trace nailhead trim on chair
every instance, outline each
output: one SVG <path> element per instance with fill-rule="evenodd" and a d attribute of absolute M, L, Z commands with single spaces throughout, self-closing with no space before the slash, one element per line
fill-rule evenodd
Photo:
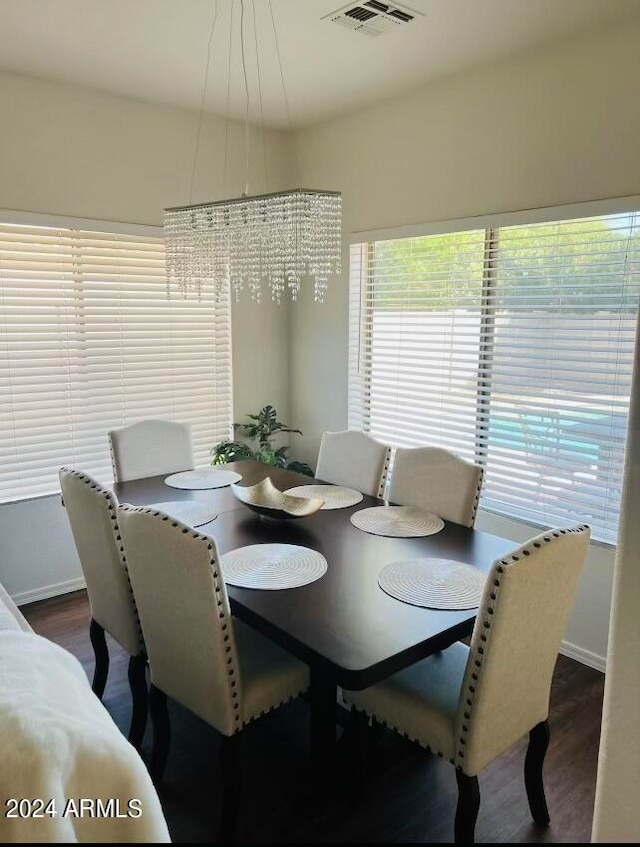
<path fill-rule="evenodd" d="M 246 726 L 250 723 L 275 710 L 283 705 L 296 699 L 302 695 L 307 689 L 303 688 L 298 693 L 290 695 L 289 697 L 279 702 L 274 704 L 267 709 L 257 712 L 253 715 L 245 719 L 242 724 L 242 727 Z"/>
<path fill-rule="evenodd" d="M 502 575 L 512 564 L 531 554 L 533 548 L 537 549 L 541 548 L 543 543 L 549 543 L 569 533 L 582 533 L 589 529 L 588 525 L 584 524 L 571 528 L 551 531 L 548 535 L 543 536 L 543 541 L 530 542 L 496 564 L 488 577 L 493 579 L 493 589 L 490 593 L 489 599 L 494 605 L 487 605 L 484 610 L 488 616 L 482 621 L 483 631 L 479 638 L 483 643 L 487 643 L 491 632 L 492 618 L 500 591 Z M 469 655 L 474 662 L 474 667 L 479 670 L 471 673 L 472 684 L 468 684 L 465 701 L 466 709 L 462 715 L 467 723 L 460 725 L 461 734 L 457 741 L 456 752 L 456 768 L 464 771 L 464 763 L 465 751 L 460 748 L 466 746 L 467 738 L 473 719 L 473 709 L 476 690 L 485 651 L 484 646 L 480 646 L 476 649 L 475 656 Z"/>
<path fill-rule="evenodd" d="M 114 480 L 115 482 L 119 482 L 114 453 L 113 448 L 113 443 L 109 433 L 107 440 L 109 444 L 109 450 L 111 463 Z"/>
<path fill-rule="evenodd" d="M 469 527 L 474 527 L 479 504 L 480 495 L 483 483 L 484 475 L 484 468 L 479 467 L 478 481 L 471 512 Z"/>
<path fill-rule="evenodd" d="M 366 715 L 368 718 L 372 718 L 408 741 L 416 744 L 430 753 L 436 755 L 441 758 L 445 758 L 444 754 L 437 749 L 427 744 L 418 738 L 410 735 L 409 733 L 399 729 L 394 725 L 382 719 L 371 712 L 354 707 L 357 713 Z M 452 764 L 454 764 L 454 758 L 446 759 Z"/>
<path fill-rule="evenodd" d="M 192 538 L 206 543 L 213 577 L 215 594 L 219 595 L 222 591 L 219 575 L 219 564 L 213 554 L 214 547 L 211 538 L 202 534 L 158 511 L 139 506 L 133 506 L 129 504 L 121 504 L 121 508 L 127 511 L 147 514 L 159 517 L 164 521 L 171 521 L 171 527 L 181 528 L 183 534 L 190 534 Z M 239 670 L 231 655 L 226 660 L 226 664 L 230 666 L 227 671 L 229 679 L 228 693 L 230 694 L 231 704 L 234 714 L 234 727 L 233 734 L 237 733 L 246 725 L 301 695 L 305 689 L 276 704 L 247 718 L 242 718 L 240 714 L 240 706 L 235 677 L 242 678 Z M 230 653 L 232 648 L 228 645 L 229 639 L 227 617 L 231 618 L 234 616 L 227 616 L 221 608 L 223 604 L 218 596 L 217 601 L 219 619 L 224 622 L 221 626 L 221 630 L 224 634 L 222 639 L 225 653 Z"/>
<path fill-rule="evenodd" d="M 128 589 L 137 626 L 139 654 L 146 657 L 146 650 L 140 621 L 126 562 L 126 558 L 117 520 L 116 511 L 117 501 L 114 495 L 86 474 L 73 468 L 64 467 L 60 469 L 60 473 L 77 478 L 93 490 L 97 491 L 106 499 L 112 529 L 118 550 L 121 563 L 127 578 Z"/>
<path fill-rule="evenodd" d="M 386 450 L 380 482 L 377 495 L 379 499 L 383 499 L 385 491 L 387 480 L 391 459 L 392 448 L 387 446 Z"/>

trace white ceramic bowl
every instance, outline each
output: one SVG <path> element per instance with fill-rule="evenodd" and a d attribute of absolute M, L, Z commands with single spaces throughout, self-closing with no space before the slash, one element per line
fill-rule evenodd
<path fill-rule="evenodd" d="M 236 497 L 250 509 L 261 515 L 275 519 L 293 519 L 307 517 L 319 511 L 325 503 L 321 497 L 302 497 L 286 494 L 277 489 L 268 476 L 265 479 L 253 486 L 242 486 L 238 484 L 232 484 L 231 489 Z"/>

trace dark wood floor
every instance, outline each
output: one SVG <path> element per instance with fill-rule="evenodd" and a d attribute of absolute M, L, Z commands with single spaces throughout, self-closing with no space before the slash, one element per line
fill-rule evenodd
<path fill-rule="evenodd" d="M 429 755 L 387 732 L 376 743 L 362 801 L 352 809 L 348 794 L 348 758 L 337 766 L 335 780 L 324 788 L 311 788 L 307 750 L 307 706 L 297 701 L 265 717 L 246 730 L 244 741 L 244 783 L 238 840 L 253 843 L 394 842 L 451 842 L 456 794 L 454 770 L 449 764 Z M 522 778 L 525 743 L 520 743 L 480 776 L 482 801 L 477 830 L 478 842 L 588 842 L 590 838 L 604 676 L 567 658 L 559 657 L 551 697 L 551 740 L 546 767 L 547 794 L 552 824 L 547 830 L 539 830 L 531 823 Z M 220 788 L 217 760 L 218 737 L 215 731 L 177 705 L 171 703 L 172 745 L 161 799 L 174 842 L 205 842 L 214 838 Z M 88 631 L 88 606 L 85 591 L 25 606 L 21 609 L 36 631 L 70 650 L 92 676 L 93 660 Z M 120 729 L 127 730 L 130 713 L 130 699 L 126 673 L 127 661 L 123 651 L 110 641 L 112 661 L 104 702 Z M 151 734 L 147 731 L 143 754 L 149 756 Z"/>

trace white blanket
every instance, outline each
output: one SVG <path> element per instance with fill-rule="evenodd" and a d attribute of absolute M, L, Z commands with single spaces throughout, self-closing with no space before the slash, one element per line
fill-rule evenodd
<path fill-rule="evenodd" d="M 48 640 L 28 632 L 0 631 L 0 841 L 93 842 L 169 842 L 169 835 L 159 800 L 144 764 L 139 755 L 123 736 L 91 689 L 80 664 L 71 654 Z M 12 800 L 27 800 L 15 809 L 16 817 L 7 817 L 13 806 Z M 39 810 L 43 817 L 33 817 Z"/>

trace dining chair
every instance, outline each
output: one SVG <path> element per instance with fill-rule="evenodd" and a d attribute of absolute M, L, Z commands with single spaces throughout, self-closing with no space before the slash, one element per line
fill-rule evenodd
<path fill-rule="evenodd" d="M 235 830 L 240 782 L 239 743 L 243 729 L 258 718 L 304 693 L 310 684 L 308 667 L 279 646 L 232 616 L 215 541 L 156 510 L 121 504 L 118 514 L 130 574 L 148 653 L 151 677 L 150 711 L 153 728 L 152 773 L 157 782 L 162 779 L 168 755 L 170 729 L 167 708 L 167 695 L 179 702 L 222 734 L 221 765 L 223 780 L 221 830 L 223 840 L 231 839 Z"/>
<path fill-rule="evenodd" d="M 435 447 L 396 448 L 389 488 L 389 500 L 401 505 L 418 507 L 449 521 L 469 527 L 474 526 L 484 472 L 479 466 L 463 460 L 450 451 Z"/>
<path fill-rule="evenodd" d="M 455 827 L 455 843 L 473 843 L 480 798 L 478 773 L 529 732 L 529 743 L 524 766 L 524 779 L 531 813 L 536 824 L 547 825 L 549 820 L 543 782 L 543 764 L 550 737 L 548 717 L 551 681 L 559 649 L 588 548 L 590 532 L 586 524 L 571 528 L 551 530 L 534 538 L 504 558 L 495 561 L 489 572 L 469 647 L 459 642 L 363 691 L 344 691 L 345 700 L 353 706 L 356 733 L 372 718 L 455 765 L 458 793 Z"/>
<path fill-rule="evenodd" d="M 85 473 L 69 468 L 62 468 L 59 472 L 62 495 L 87 588 L 91 611 L 90 636 L 95 658 L 95 667 L 92 688 L 100 700 L 103 696 L 109 671 L 109 654 L 105 633 L 109 633 L 124 649 L 129 656 L 128 676 L 132 697 L 132 715 L 128 739 L 137 749 L 141 745 L 146 725 L 148 706 L 146 675 L 146 653 L 139 620 L 130 582 L 116 514 L 118 502 L 114 495 Z"/>
<path fill-rule="evenodd" d="M 115 482 L 120 482 L 193 469 L 194 465 L 191 430 L 190 424 L 157 419 L 148 419 L 124 427 L 111 430 L 108 434 Z"/>
<path fill-rule="evenodd" d="M 320 480 L 337 485 L 352 487 L 365 494 L 377 497 L 383 496 L 390 455 L 390 448 L 364 433 L 351 430 L 336 432 L 324 432 L 322 439 L 317 463 L 316 476 Z"/>

